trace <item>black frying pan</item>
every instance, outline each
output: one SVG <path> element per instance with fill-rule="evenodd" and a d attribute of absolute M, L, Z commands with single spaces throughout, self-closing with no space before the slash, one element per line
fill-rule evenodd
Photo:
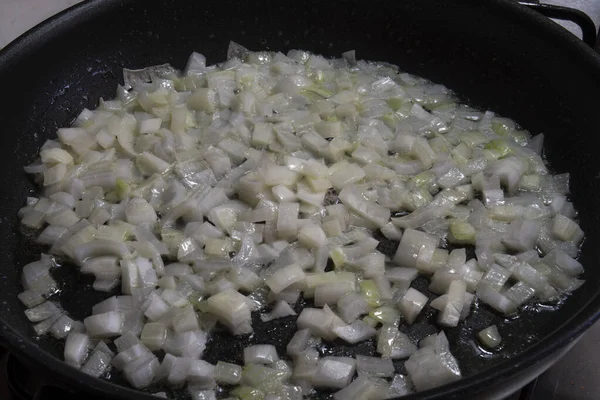
<path fill-rule="evenodd" d="M 67 387 L 104 398 L 151 399 L 147 394 L 85 375 L 62 363 L 61 344 L 46 338 L 36 339 L 18 301 L 20 267 L 38 257 L 40 250 L 19 232 L 16 214 L 33 188 L 21 168 L 32 160 L 43 141 L 54 136 L 57 128 L 68 125 L 83 107 L 96 107 L 100 97 L 112 97 L 124 67 L 136 68 L 168 62 L 181 69 L 192 50 L 203 52 L 211 63 L 223 61 L 229 40 L 234 40 L 251 49 L 287 50 L 298 47 L 333 57 L 353 48 L 361 58 L 395 63 L 405 70 L 449 86 L 472 104 L 512 118 L 531 131 L 546 133 L 546 154 L 556 172 L 571 172 L 572 195 L 587 236 L 581 253 L 587 282 L 554 312 L 531 305 L 520 318 L 505 320 L 483 306 L 459 328 L 447 330 L 454 354 L 460 359 L 464 380 L 405 399 L 434 399 L 493 398 L 541 372 L 597 319 L 600 306 L 599 234 L 600 162 L 597 152 L 598 104 L 600 97 L 600 58 L 575 37 L 538 14 L 516 4 L 498 0 L 466 0 L 446 2 L 432 0 L 368 1 L 349 0 L 344 2 L 263 0 L 240 2 L 231 0 L 209 1 L 96 0 L 79 5 L 35 28 L 0 53 L 0 127 L 4 141 L 0 149 L 1 170 L 0 177 L 0 253 L 3 257 L 1 281 L 0 338 L 14 352 L 52 374 Z M 293 321 L 281 320 L 259 328 L 253 338 L 239 343 L 224 334 L 209 343 L 206 359 L 239 361 L 241 348 L 249 342 L 274 343 L 281 350 L 295 329 Z M 81 287 L 84 279 L 66 268 L 61 274 L 63 285 L 61 304 L 79 319 L 106 295 Z M 472 344 L 473 334 L 491 323 L 498 323 L 506 341 L 503 350 L 493 355 L 482 357 Z M 374 344 L 368 342 L 353 348 L 331 343 L 321 350 L 330 353 L 372 353 Z M 416 340 L 436 330 L 428 321 L 431 311 L 406 331 Z"/>

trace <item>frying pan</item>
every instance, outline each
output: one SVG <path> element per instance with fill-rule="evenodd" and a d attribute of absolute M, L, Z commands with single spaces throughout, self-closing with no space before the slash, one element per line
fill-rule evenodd
<path fill-rule="evenodd" d="M 249 2 L 181 0 L 95 0 L 78 5 L 36 27 L 0 52 L 0 127 L 4 144 L 0 148 L 0 253 L 4 259 L 0 267 L 0 340 L 14 353 L 55 377 L 64 387 L 101 398 L 152 400 L 148 394 L 131 389 L 116 375 L 109 381 L 91 378 L 61 362 L 61 344 L 47 338 L 36 338 L 15 295 L 20 291 L 20 267 L 38 257 L 41 250 L 18 229 L 17 211 L 35 188 L 22 172 L 22 167 L 32 161 L 44 140 L 55 136 L 56 128 L 68 125 L 83 107 L 95 108 L 100 98 L 113 96 L 123 67 L 138 68 L 167 62 L 182 69 L 189 54 L 194 50 L 205 54 L 211 63 L 223 61 L 229 40 L 234 40 L 253 50 L 301 48 L 329 56 L 337 56 L 352 48 L 360 58 L 395 63 L 408 72 L 418 74 L 451 88 L 470 104 L 510 117 L 529 130 L 546 134 L 546 155 L 556 173 L 571 172 L 571 192 L 586 236 L 580 260 L 586 268 L 584 285 L 552 311 L 548 306 L 530 305 L 519 318 L 504 319 L 482 306 L 460 327 L 447 330 L 454 354 L 459 358 L 464 380 L 404 398 L 409 399 L 491 399 L 506 395 L 548 367 L 599 317 L 600 303 L 599 235 L 600 161 L 597 155 L 598 103 L 600 96 L 600 58 L 578 39 L 535 12 L 505 0 L 458 0 L 443 2 L 433 0 L 371 1 L 348 0 L 344 2 L 263 0 Z M 257 328 L 253 338 L 236 341 L 226 335 L 219 335 L 209 344 L 206 359 L 239 361 L 241 348 L 249 343 L 273 343 L 281 350 L 295 329 L 294 320 L 282 320 Z M 92 306 L 107 296 L 93 291 L 70 267 L 59 270 L 63 290 L 58 300 L 75 318 L 83 318 Z M 496 354 L 482 354 L 472 342 L 473 334 L 492 323 L 499 324 L 506 345 Z M 371 353 L 374 344 L 367 342 L 353 348 L 330 343 L 319 350 L 328 354 Z M 433 313 L 427 312 L 406 332 L 415 340 L 437 330 L 429 321 Z M 417 281 L 417 287 L 423 290 L 425 282 Z"/>

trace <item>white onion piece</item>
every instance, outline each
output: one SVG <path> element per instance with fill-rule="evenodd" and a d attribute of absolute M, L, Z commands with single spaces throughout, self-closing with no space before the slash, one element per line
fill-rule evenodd
<path fill-rule="evenodd" d="M 60 317 L 62 315 L 58 314 L 57 314 L 43 321 L 38 323 L 33 326 L 35 333 L 39 336 L 43 335 L 49 332 L 51 328 L 54 324 Z"/>
<path fill-rule="evenodd" d="M 484 346 L 490 349 L 493 349 L 499 346 L 502 340 L 496 325 L 492 325 L 480 331 L 477 335 L 478 338 Z"/>
<path fill-rule="evenodd" d="M 197 385 L 205 387 L 209 387 L 214 384 L 215 366 L 203 360 L 191 360 L 188 373 L 187 379 Z"/>
<path fill-rule="evenodd" d="M 228 289 L 209 298 L 206 303 L 207 311 L 214 315 L 224 324 L 234 331 L 241 333 L 248 333 L 252 331 L 251 326 L 245 324 L 249 324 L 251 319 L 250 310 L 245 297 L 234 290 Z"/>
<path fill-rule="evenodd" d="M 479 299 L 493 308 L 498 311 L 506 315 L 511 313 L 516 310 L 516 305 L 512 301 L 502 294 L 492 288 L 484 285 L 477 289 L 477 295 Z"/>
<path fill-rule="evenodd" d="M 81 368 L 81 371 L 89 375 L 96 377 L 100 377 L 105 371 L 109 370 L 112 357 L 104 352 L 98 351 L 94 351 Z"/>
<path fill-rule="evenodd" d="M 414 390 L 410 381 L 406 375 L 396 374 L 393 379 L 390 386 L 385 398 L 393 398 L 402 396 L 407 395 L 414 392 Z"/>
<path fill-rule="evenodd" d="M 416 290 L 410 287 L 399 302 L 398 306 L 404 317 L 409 324 L 413 323 L 418 315 L 424 307 L 428 300 L 427 296 Z"/>
<path fill-rule="evenodd" d="M 73 366 L 78 367 L 82 364 L 85 359 L 87 355 L 89 343 L 89 337 L 81 333 L 73 332 L 69 334 L 65 343 L 64 356 L 67 363 Z"/>
<path fill-rule="evenodd" d="M 39 322 L 45 320 L 61 313 L 60 309 L 52 302 L 45 302 L 25 311 L 27 318 L 32 322 Z"/>
<path fill-rule="evenodd" d="M 139 225 L 147 223 L 153 223 L 157 220 L 157 216 L 155 210 L 150 206 L 146 200 L 139 198 L 135 198 L 128 201 L 125 208 L 125 213 L 126 221 L 130 223 L 135 225 Z"/>
<path fill-rule="evenodd" d="M 289 316 L 293 316 L 297 315 L 296 313 L 286 301 L 280 300 L 275 305 L 270 313 L 260 315 L 263 322 L 267 322 L 272 320 Z"/>
<path fill-rule="evenodd" d="M 464 281 L 459 280 L 455 280 L 450 283 L 445 304 L 438 315 L 438 324 L 445 327 L 455 327 L 458 325 L 464 304 L 464 298 L 466 294 L 466 285 Z"/>
<path fill-rule="evenodd" d="M 114 340 L 114 344 L 115 344 L 117 348 L 117 352 L 122 352 L 126 350 L 135 345 L 140 344 L 140 341 L 138 337 L 132 333 L 130 332 L 125 333 L 125 334 Z"/>
<path fill-rule="evenodd" d="M 122 333 L 123 323 L 123 317 L 121 313 L 117 311 L 111 311 L 104 313 L 98 314 L 85 318 L 83 321 L 90 336 L 97 337 L 108 337 L 117 336 Z"/>
<path fill-rule="evenodd" d="M 417 346 L 411 342 L 407 335 L 399 331 L 394 326 L 388 325 L 384 325 L 380 330 L 377 345 L 377 352 L 381 354 L 383 357 L 395 359 L 402 359 L 407 358 L 417 350 Z"/>
<path fill-rule="evenodd" d="M 339 300 L 347 294 L 354 291 L 354 286 L 347 282 L 340 282 L 336 283 L 331 283 L 320 285 L 315 288 L 314 297 L 314 304 L 317 306 L 322 306 L 326 304 L 332 305 L 336 304 Z"/>
<path fill-rule="evenodd" d="M 51 327 L 49 332 L 57 339 L 63 339 L 67 337 L 70 332 L 74 330 L 75 326 L 75 321 L 66 315 L 61 315 Z"/>
<path fill-rule="evenodd" d="M 460 379 L 461 375 L 456 359 L 449 352 L 447 339 L 442 331 L 437 337 L 434 346 L 426 346 L 416 351 L 405 363 L 406 368 L 413 383 L 418 391 L 424 390 L 445 384 Z"/>
<path fill-rule="evenodd" d="M 369 376 L 382 377 L 390 377 L 394 376 L 394 366 L 392 360 L 389 358 L 386 359 L 382 358 L 365 356 L 361 355 L 356 355 L 357 369 L 358 375 L 365 374 Z"/>
<path fill-rule="evenodd" d="M 309 348 L 294 357 L 294 367 L 292 377 L 296 380 L 308 380 L 312 379 L 316 369 L 318 362 L 319 358 L 319 354 L 314 348 Z"/>
<path fill-rule="evenodd" d="M 344 322 L 332 312 L 328 309 L 304 308 L 296 321 L 298 329 L 309 329 L 312 334 L 326 339 L 333 339 L 337 336 L 334 332 L 335 327 L 343 326 Z"/>
<path fill-rule="evenodd" d="M 150 355 L 141 357 L 127 365 L 124 369 L 124 375 L 132 386 L 139 389 L 149 386 L 153 381 L 159 367 L 159 361 L 154 355 L 150 354 Z"/>
<path fill-rule="evenodd" d="M 315 224 L 308 224 L 299 230 L 298 234 L 298 238 L 299 242 L 309 248 L 313 248 L 315 249 L 321 247 L 326 241 L 326 236 L 322 228 Z"/>
<path fill-rule="evenodd" d="M 32 290 L 26 290 L 18 294 L 19 299 L 26 307 L 31 308 L 39 305 L 46 300 L 38 293 Z"/>
<path fill-rule="evenodd" d="M 147 346 L 151 350 L 156 350 L 161 349 L 164 345 L 166 341 L 167 337 L 167 327 L 163 324 L 158 322 L 156 323 L 149 323 L 145 325 L 141 333 L 141 340 L 143 344 Z"/>
<path fill-rule="evenodd" d="M 225 384 L 232 385 L 238 384 L 241 380 L 242 376 L 242 367 L 238 365 L 220 361 L 215 365 L 214 376 L 215 380 L 219 383 Z"/>
<path fill-rule="evenodd" d="M 191 395 L 193 400 L 216 400 L 217 398 L 214 390 L 204 390 L 200 389 L 200 390 L 195 389 L 190 386 L 189 391 Z"/>
<path fill-rule="evenodd" d="M 363 375 L 358 377 L 346 387 L 340 390 L 333 395 L 334 400 L 341 400 L 350 399 L 355 400 L 363 398 L 382 398 L 387 394 L 389 385 L 384 380 L 376 380 Z"/>
<path fill-rule="evenodd" d="M 366 299 L 362 295 L 354 293 L 350 293 L 341 298 L 337 303 L 337 309 L 340 316 L 346 323 L 350 323 L 357 319 L 361 315 L 368 313 L 369 307 Z"/>
<path fill-rule="evenodd" d="M 301 329 L 296 332 L 290 341 L 287 345 L 287 354 L 292 356 L 296 356 L 303 352 L 307 347 L 308 344 L 311 337 L 311 333 L 310 329 Z"/>
<path fill-rule="evenodd" d="M 125 350 L 117 354 L 112 360 L 112 364 L 116 369 L 122 370 L 128 365 L 134 361 L 141 358 L 146 359 L 153 355 L 148 348 L 141 344 L 136 344 Z"/>
<path fill-rule="evenodd" d="M 130 254 L 127 248 L 123 243 L 119 243 L 106 240 L 95 240 L 79 245 L 75 250 L 74 255 L 77 262 L 81 265 L 88 259 L 91 258 L 103 256 L 116 256 L 122 258 Z"/>
<path fill-rule="evenodd" d="M 365 322 L 361 320 L 356 320 L 348 325 L 334 327 L 332 331 L 341 339 L 351 344 L 355 344 L 375 335 L 377 332 L 374 328 Z"/>
<path fill-rule="evenodd" d="M 171 372 L 176 363 L 178 358 L 169 353 L 167 353 L 160 364 L 155 376 L 155 381 L 159 382 L 167 378 Z"/>
<path fill-rule="evenodd" d="M 279 360 L 276 349 L 273 345 L 252 345 L 244 349 L 244 364 L 271 364 Z"/>
<path fill-rule="evenodd" d="M 266 280 L 267 285 L 269 286 L 274 293 L 278 293 L 293 284 L 302 281 L 305 277 L 304 271 L 302 269 L 298 264 L 292 264 L 276 271 L 269 277 Z"/>
<path fill-rule="evenodd" d="M 427 259 L 421 259 L 420 261 L 425 262 L 429 261 L 433 255 L 433 251 L 437 245 L 439 241 L 437 237 L 418 231 L 411 229 L 406 229 L 401 240 L 393 262 L 401 266 L 414 268 L 417 267 L 418 257 L 423 256 Z"/>
<path fill-rule="evenodd" d="M 312 378 L 312 382 L 315 387 L 336 388 L 344 388 L 349 384 L 356 370 L 356 362 L 353 358 L 345 357 L 325 357 L 320 359 L 317 365 L 317 368 Z"/>

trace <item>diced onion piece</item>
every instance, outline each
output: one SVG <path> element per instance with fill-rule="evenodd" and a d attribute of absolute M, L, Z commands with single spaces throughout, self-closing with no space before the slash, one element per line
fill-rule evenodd
<path fill-rule="evenodd" d="M 400 244 L 397 250 L 393 261 L 396 264 L 405 267 L 417 267 L 418 262 L 429 262 L 433 256 L 433 252 L 437 246 L 439 240 L 437 237 L 412 229 L 406 229 L 403 234 Z"/>
<path fill-rule="evenodd" d="M 386 359 L 382 358 L 365 356 L 361 355 L 356 355 L 357 369 L 358 375 L 365 374 L 369 376 L 380 377 L 393 377 L 395 371 L 394 366 L 391 359 L 389 358 Z"/>
<path fill-rule="evenodd" d="M 492 325 L 482 330 L 477 334 L 478 338 L 484 346 L 490 349 L 493 349 L 500 345 L 501 341 L 502 340 L 496 325 Z"/>
<path fill-rule="evenodd" d="M 216 365 L 214 370 L 215 380 L 219 383 L 223 384 L 232 385 L 239 384 L 241 380 L 242 376 L 242 367 L 238 365 L 225 362 L 219 360 Z"/>
<path fill-rule="evenodd" d="M 297 315 L 290 305 L 285 301 L 279 300 L 275 305 L 270 313 L 261 315 L 261 319 L 264 323 L 270 321 L 274 319 Z"/>
<path fill-rule="evenodd" d="M 477 288 L 477 297 L 482 301 L 490 306 L 496 310 L 506 315 L 510 314 L 516 310 L 516 305 L 510 300 L 505 296 L 496 290 L 486 285 L 483 285 Z"/>
<path fill-rule="evenodd" d="M 19 299 L 26 307 L 31 308 L 39 305 L 46 300 L 38 293 L 32 290 L 26 290 L 18 294 Z"/>
<path fill-rule="evenodd" d="M 428 300 L 428 297 L 423 294 L 415 289 L 409 288 L 406 292 L 402 299 L 398 302 L 398 306 L 404 317 L 409 324 L 413 324 L 418 315 L 424 307 Z"/>
<path fill-rule="evenodd" d="M 66 362 L 71 365 L 77 367 L 81 366 L 87 355 L 89 349 L 88 349 L 90 338 L 86 335 L 81 333 L 73 332 L 69 334 L 65 343 L 64 356 Z"/>
<path fill-rule="evenodd" d="M 305 274 L 298 264 L 292 264 L 278 270 L 265 280 L 269 287 L 274 293 L 278 293 L 293 284 L 301 281 L 305 278 Z"/>
<path fill-rule="evenodd" d="M 81 266 L 87 259 L 104 256 L 114 256 L 122 258 L 130 254 L 125 244 L 101 239 L 97 239 L 80 245 L 76 247 L 74 254 L 76 260 Z"/>
<path fill-rule="evenodd" d="M 449 352 L 447 339 L 442 331 L 437 337 L 434 345 L 424 347 L 416 351 L 405 363 L 406 368 L 413 383 L 418 391 L 424 390 L 443 385 L 443 384 L 455 381 L 461 378 L 461 374 L 456 360 Z"/>
<path fill-rule="evenodd" d="M 572 220 L 558 213 L 553 219 L 552 230 L 552 234 L 560 240 L 566 241 L 570 241 L 578 243 L 582 240 L 583 236 L 583 232 L 579 226 Z"/>
<path fill-rule="evenodd" d="M 333 332 L 341 339 L 351 344 L 355 344 L 362 341 L 367 339 L 375 335 L 376 331 L 374 328 L 363 321 L 359 320 L 356 320 L 348 325 L 338 326 L 333 328 Z"/>
<path fill-rule="evenodd" d="M 191 384 L 192 383 L 197 384 L 201 386 L 210 386 L 214 385 L 214 378 L 215 366 L 203 360 L 194 360 L 196 359 L 190 361 L 190 363 L 187 378 Z"/>
<path fill-rule="evenodd" d="M 438 315 L 438 324 L 445 327 L 456 327 L 458 325 L 464 304 L 464 298 L 466 294 L 466 285 L 464 281 L 460 280 L 453 280 L 449 286 L 447 296 L 446 303 Z"/>
<path fill-rule="evenodd" d="M 338 300 L 337 305 L 337 310 L 341 317 L 346 323 L 350 323 L 357 319 L 361 315 L 368 313 L 369 309 L 368 303 L 364 296 L 356 293 L 349 293 Z"/>
<path fill-rule="evenodd" d="M 322 244 L 326 242 L 327 238 L 322 228 L 315 224 L 307 224 L 299 230 L 298 234 L 298 238 L 299 242 L 309 248 L 319 248 Z"/>
<path fill-rule="evenodd" d="M 210 297 L 206 302 L 206 311 L 216 316 L 220 322 L 226 325 L 235 333 L 248 333 L 252 331 L 250 324 L 251 317 L 250 313 L 250 309 L 246 300 L 246 297 L 232 289 L 228 289 Z"/>
<path fill-rule="evenodd" d="M 167 337 L 167 327 L 163 324 L 158 322 L 156 323 L 149 323 L 145 325 L 141 333 L 141 337 L 140 338 L 143 344 L 147 346 L 151 350 L 156 350 L 161 349 L 164 345 L 166 341 Z"/>
<path fill-rule="evenodd" d="M 296 322 L 298 329 L 309 329 L 312 334 L 327 339 L 332 339 L 336 337 L 333 329 L 339 326 L 343 326 L 344 324 L 342 320 L 334 314 L 323 309 L 309 308 L 307 307 L 302 310 Z"/>
<path fill-rule="evenodd" d="M 271 364 L 279 360 L 276 348 L 272 345 L 261 345 L 254 345 L 244 348 L 244 362 L 246 365 L 251 364 Z"/>
<path fill-rule="evenodd" d="M 153 381 L 157 371 L 158 371 L 159 365 L 158 359 L 153 355 L 148 355 L 132 362 L 125 367 L 124 374 L 127 379 L 132 386 L 139 389 L 149 386 Z"/>
<path fill-rule="evenodd" d="M 87 374 L 95 377 L 99 377 L 105 373 L 110 367 L 111 356 L 103 352 L 99 351 L 94 351 L 82 367 L 81 371 Z"/>
<path fill-rule="evenodd" d="M 308 344 L 311 337 L 311 333 L 310 329 L 301 329 L 296 332 L 290 341 L 287 345 L 287 354 L 292 356 L 296 356 L 301 353 L 305 350 Z"/>
<path fill-rule="evenodd" d="M 377 352 L 381 354 L 383 358 L 402 359 L 407 358 L 417 350 L 417 346 L 411 342 L 407 335 L 401 332 L 395 327 L 391 325 L 385 325 L 380 329 L 377 344 Z"/>
<path fill-rule="evenodd" d="M 312 382 L 315 387 L 334 388 L 344 388 L 351 382 L 356 370 L 356 362 L 354 359 L 347 357 L 325 357 L 320 359 L 317 365 L 317 368 L 312 379 Z"/>
<path fill-rule="evenodd" d="M 39 322 L 45 320 L 54 316 L 61 313 L 60 309 L 53 303 L 48 301 L 40 304 L 32 308 L 25 311 L 25 314 L 31 322 Z"/>
<path fill-rule="evenodd" d="M 326 304 L 332 305 L 336 304 L 339 300 L 347 294 L 354 291 L 354 286 L 347 282 L 341 282 L 337 283 L 332 283 L 320 285 L 315 288 L 314 299 L 314 304 L 317 306 L 322 306 Z"/>
<path fill-rule="evenodd" d="M 111 337 L 120 335 L 122 333 L 123 323 L 123 317 L 121 313 L 117 311 L 111 311 L 109 312 L 93 315 L 84 319 L 84 323 L 88 333 L 93 337 Z"/>

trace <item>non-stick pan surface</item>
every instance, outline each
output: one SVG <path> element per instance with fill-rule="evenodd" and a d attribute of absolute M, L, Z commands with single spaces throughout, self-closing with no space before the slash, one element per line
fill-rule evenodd
<path fill-rule="evenodd" d="M 360 58 L 395 63 L 405 70 L 449 86 L 471 104 L 516 119 L 525 129 L 546 134 L 546 155 L 556 173 L 571 172 L 572 199 L 580 213 L 581 224 L 587 236 L 581 252 L 587 283 L 553 312 L 547 307 L 530 306 L 519 318 L 504 320 L 483 306 L 462 325 L 447 332 L 466 379 L 448 386 L 419 394 L 420 398 L 467 398 L 499 384 L 567 345 L 597 318 L 600 305 L 599 232 L 600 160 L 597 155 L 598 103 L 600 96 L 600 59 L 574 37 L 533 12 L 502 0 L 465 0 L 449 2 L 430 0 L 324 2 L 320 1 L 191 1 L 95 0 L 80 5 L 56 17 L 17 40 L 0 54 L 0 127 L 3 141 L 0 151 L 0 253 L 4 259 L 0 269 L 0 336 L 14 351 L 48 369 L 78 389 L 123 398 L 147 398 L 133 390 L 83 375 L 61 362 L 61 344 L 46 338 L 35 338 L 18 301 L 20 267 L 38 257 L 40 250 L 18 228 L 16 213 L 34 189 L 21 168 L 32 160 L 42 142 L 55 136 L 56 128 L 68 125 L 83 107 L 96 108 L 99 98 L 113 96 L 123 67 L 136 68 L 168 62 L 181 69 L 191 51 L 205 53 L 210 63 L 223 61 L 229 40 L 234 40 L 253 50 L 306 49 L 329 56 L 338 56 L 344 51 L 354 48 Z M 295 329 L 293 320 L 282 320 L 258 329 L 253 337 L 242 343 L 222 334 L 210 344 L 205 357 L 212 362 L 221 359 L 239 362 L 244 343 L 275 343 L 281 350 Z M 86 280 L 69 269 L 60 272 L 64 284 L 60 303 L 76 317 L 83 318 L 93 305 L 106 296 L 83 286 Z M 472 342 L 473 334 L 492 323 L 499 324 L 506 343 L 500 352 L 484 355 Z M 323 354 L 373 353 L 372 342 L 351 348 L 336 344 L 322 346 Z M 416 340 L 436 331 L 429 322 L 431 311 L 405 331 Z"/>

